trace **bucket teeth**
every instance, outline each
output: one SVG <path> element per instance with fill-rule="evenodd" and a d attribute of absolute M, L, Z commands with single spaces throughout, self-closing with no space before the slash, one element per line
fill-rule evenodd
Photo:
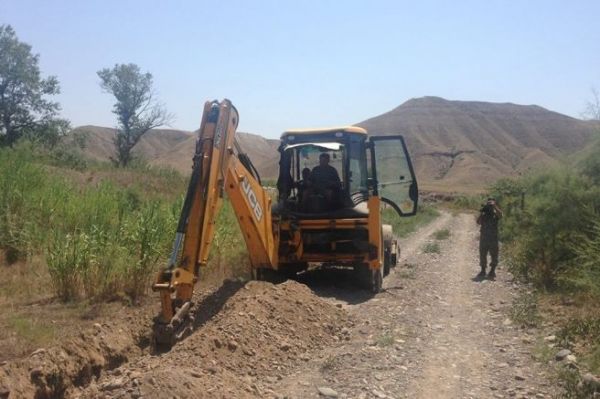
<path fill-rule="evenodd" d="M 163 322 L 161 317 L 155 318 L 153 328 L 153 341 L 154 345 L 157 349 L 168 350 L 177 342 L 193 332 L 193 325 L 194 317 L 189 313 L 192 308 L 192 302 L 186 302 L 178 309 L 172 319 L 167 323 Z"/>

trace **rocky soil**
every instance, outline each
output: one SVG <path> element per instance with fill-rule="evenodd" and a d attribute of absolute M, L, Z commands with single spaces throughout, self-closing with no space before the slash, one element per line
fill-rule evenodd
<path fill-rule="evenodd" d="M 535 332 L 530 333 L 515 326 L 508 316 L 513 301 L 519 294 L 519 288 L 505 271 L 500 268 L 496 281 L 473 281 L 478 271 L 478 234 L 472 215 L 444 215 L 403 242 L 402 262 L 384 282 L 385 291 L 373 298 L 359 302 L 339 288 L 316 289 L 319 294 L 341 300 L 356 324 L 349 339 L 321 353 L 307 364 L 272 387 L 281 397 L 300 398 L 334 397 L 351 398 L 551 398 L 559 393 L 547 369 L 533 360 Z M 450 238 L 440 242 L 440 253 L 425 253 L 423 245 L 434 240 L 430 235 L 441 228 L 451 230 Z"/>
<path fill-rule="evenodd" d="M 277 285 L 261 282 L 244 283 L 229 281 L 218 290 L 199 296 L 195 332 L 166 353 L 153 353 L 148 344 L 149 318 L 147 314 L 134 314 L 101 324 L 56 348 L 38 350 L 27 358 L 0 364 L 0 398 L 323 398 L 550 398 L 559 393 L 546 368 L 533 360 L 535 337 L 512 323 L 508 314 L 520 289 L 506 272 L 500 268 L 496 281 L 473 281 L 477 271 L 477 231 L 472 215 L 444 215 L 403 242 L 401 262 L 384 281 L 384 291 L 374 297 L 355 288 L 348 273 L 342 270 L 318 271 L 305 274 L 298 280 Z M 439 241 L 439 253 L 424 250 L 425 244 L 436 240 L 430 235 L 441 229 L 451 230 L 449 239 Z"/>

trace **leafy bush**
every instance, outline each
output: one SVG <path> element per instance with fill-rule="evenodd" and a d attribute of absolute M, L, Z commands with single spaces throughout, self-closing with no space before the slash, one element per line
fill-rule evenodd
<path fill-rule="evenodd" d="M 512 271 L 544 288 L 595 289 L 599 288 L 598 267 L 597 261 L 600 257 L 598 234 L 600 227 L 596 226 L 600 209 L 600 188 L 596 183 L 592 176 L 588 176 L 585 171 L 574 168 L 564 168 L 551 170 L 518 179 L 504 179 L 496 183 L 492 190 L 504 212 L 504 218 L 501 224 L 500 238 L 505 243 L 504 250 L 509 256 L 507 262 Z M 591 157 L 600 156 L 594 152 Z"/>
<path fill-rule="evenodd" d="M 576 259 L 578 267 L 578 273 L 572 278 L 577 285 L 587 287 L 594 296 L 600 297 L 600 215 L 593 215 L 588 231 L 578 235 L 578 238 L 573 245 L 572 248 L 576 255 Z"/>

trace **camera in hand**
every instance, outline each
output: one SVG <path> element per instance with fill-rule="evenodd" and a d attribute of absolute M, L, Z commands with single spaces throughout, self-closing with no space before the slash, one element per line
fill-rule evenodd
<path fill-rule="evenodd" d="M 491 216 L 494 215 L 494 208 L 492 204 L 491 203 L 487 203 L 482 207 L 480 211 L 483 215 L 487 216 Z"/>

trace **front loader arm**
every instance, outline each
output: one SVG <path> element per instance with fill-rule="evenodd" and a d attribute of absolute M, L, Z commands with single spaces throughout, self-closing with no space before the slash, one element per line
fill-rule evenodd
<path fill-rule="evenodd" d="M 159 292 L 161 299 L 161 313 L 156 319 L 154 335 L 157 343 L 171 345 L 185 332 L 181 328 L 190 311 L 194 285 L 198 279 L 201 267 L 206 266 L 214 234 L 217 215 L 222 204 L 224 190 L 226 189 L 243 232 L 253 264 L 268 265 L 273 259 L 274 248 L 270 212 L 270 199 L 259 183 L 247 157 L 238 158 L 239 151 L 235 151 L 235 133 L 239 119 L 238 113 L 229 100 L 206 102 L 197 141 L 192 173 L 179 222 L 171 256 L 166 267 L 158 273 L 152 289 Z M 258 208 L 264 210 L 260 218 L 256 218 Z"/>

